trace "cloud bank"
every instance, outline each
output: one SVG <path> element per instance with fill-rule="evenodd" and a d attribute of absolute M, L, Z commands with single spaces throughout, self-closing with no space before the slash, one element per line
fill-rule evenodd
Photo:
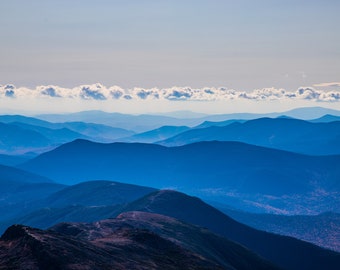
<path fill-rule="evenodd" d="M 283 100 L 301 100 L 325 102 L 340 102 L 340 91 L 336 90 L 329 91 L 317 89 L 313 87 L 301 87 L 293 91 L 289 91 L 284 89 L 270 88 L 256 89 L 251 92 L 242 91 L 221 87 L 217 88 L 213 87 L 198 88 L 184 87 L 158 88 L 151 88 L 149 89 L 136 87 L 131 89 L 124 89 L 118 86 L 107 87 L 99 83 L 89 85 L 83 85 L 72 88 L 65 88 L 53 85 L 43 86 L 39 86 L 34 89 L 23 87 L 16 87 L 12 84 L 0 85 L 0 99 L 42 98 L 59 99 L 95 100 L 99 101 L 110 100 L 147 100 L 192 101 L 212 101 L 235 100 L 249 100 L 260 101 Z M 314 86 L 326 86 L 322 84 Z"/>

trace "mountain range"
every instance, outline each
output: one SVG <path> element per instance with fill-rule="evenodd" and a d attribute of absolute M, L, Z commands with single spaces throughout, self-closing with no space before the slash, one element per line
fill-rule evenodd
<path fill-rule="evenodd" d="M 20 166 L 20 168 L 52 179 L 60 183 L 69 184 L 98 179 L 104 179 L 159 188 L 172 188 L 210 200 L 216 200 L 243 210 L 288 214 L 308 213 L 313 214 L 328 211 L 339 212 L 339 189 L 340 167 L 339 169 L 340 156 L 308 156 L 235 142 L 203 142 L 177 147 L 167 147 L 151 144 L 129 143 L 119 143 L 105 144 L 95 143 L 84 140 L 76 140 L 28 161 Z"/>
<path fill-rule="evenodd" d="M 257 113 L 241 113 L 219 114 L 205 115 L 200 117 L 196 114 L 193 115 L 191 112 L 183 113 L 163 113 L 159 115 L 153 114 L 132 115 L 117 113 L 109 113 L 101 111 L 86 111 L 74 113 L 62 114 L 54 114 L 36 115 L 37 118 L 51 122 L 62 122 L 77 121 L 103 124 L 135 131 L 140 133 L 166 125 L 177 126 L 188 126 L 192 127 L 200 124 L 206 121 L 215 121 L 213 122 L 237 119 L 242 119 L 247 120 L 265 117 L 275 118 L 284 115 L 294 118 L 303 119 L 313 119 L 321 117 L 327 114 L 336 116 L 340 116 L 340 110 L 336 110 L 320 107 L 304 107 L 282 112 L 255 114 Z"/>
<path fill-rule="evenodd" d="M 30 152 L 35 152 L 40 153 L 67 142 L 82 138 L 100 142 L 111 142 L 119 138 L 128 137 L 136 134 L 132 131 L 94 123 L 76 122 L 52 123 L 35 118 L 18 115 L 0 115 L 0 152 L 14 155 L 23 154 Z"/>
<path fill-rule="evenodd" d="M 16 217 L 17 216 L 26 213 L 26 211 L 31 210 L 34 204 L 38 199 L 42 199 L 53 193 L 62 189 L 66 186 L 55 183 L 51 180 L 45 177 L 7 166 L 0 165 L 0 216 L 1 214 L 0 221 Z"/>
<path fill-rule="evenodd" d="M 337 269 L 340 264 L 340 182 L 340 111 L 314 107 L 301 108 L 283 113 L 207 115 L 185 112 L 157 115 L 128 115 L 91 111 L 61 115 L 40 115 L 41 119 L 17 115 L 0 115 L 0 235 L 0 269 L 293 269 Z"/>
<path fill-rule="evenodd" d="M 131 264 L 120 266 L 125 268 L 134 265 L 148 265 L 147 262 L 156 263 L 153 259 L 158 258 L 157 262 L 178 261 L 185 254 L 190 254 L 191 261 L 196 255 L 208 264 L 207 269 L 276 269 L 275 264 L 282 269 L 319 269 L 323 267 L 327 269 L 335 269 L 340 261 L 340 254 L 292 238 L 259 231 L 237 222 L 199 199 L 178 192 L 166 190 L 152 192 L 130 203 L 120 206 L 119 211 L 113 216 L 118 218 L 99 221 L 92 223 L 60 223 L 45 231 L 40 230 L 21 225 L 15 225 L 6 230 L 0 241 L 0 266 L 17 268 L 20 263 L 30 264 L 34 267 L 44 265 L 44 258 L 63 269 L 79 269 L 79 265 L 90 265 L 99 267 L 103 261 L 117 263 L 114 257 L 121 263 L 125 261 Z M 112 190 L 118 186 L 118 191 L 123 187 L 126 191 L 139 189 L 134 186 L 121 186 L 116 182 Z M 182 268 L 174 263 L 173 268 L 164 264 L 165 269 L 175 269 Z M 69 265 L 71 257 L 77 266 Z M 85 185 L 90 190 L 94 182 Z M 55 254 L 52 250 L 64 250 Z M 169 245 L 172 251 L 167 252 Z M 96 249 L 96 253 L 89 252 Z M 107 256 L 104 260 L 103 253 Z M 17 260 L 20 253 L 20 261 Z M 58 197 L 63 198 L 63 194 Z"/>
<path fill-rule="evenodd" d="M 100 124 L 133 131 L 139 133 L 145 132 L 150 130 L 159 128 L 164 125 L 177 126 L 190 125 L 194 125 L 201 122 L 200 118 L 181 119 L 162 115 L 152 115 L 148 114 L 142 115 L 135 115 L 116 113 L 109 113 L 101 111 L 86 111 L 82 112 L 67 114 L 43 115 L 37 115 L 36 118 L 51 122 L 83 122 Z"/>
<path fill-rule="evenodd" d="M 117 215 L 122 206 L 135 200 L 151 192 L 155 191 L 155 189 L 147 187 L 126 184 L 109 181 L 92 181 L 70 186 L 66 186 L 53 183 L 44 183 L 47 181 L 37 184 L 27 184 L 19 183 L 15 185 L 9 180 L 5 184 L 14 186 L 10 189 L 2 189 L 0 194 L 2 201 L 0 209 L 0 233 L 12 224 L 22 224 L 29 225 L 40 228 L 47 228 L 59 222 L 69 221 L 78 222 L 90 222 L 111 217 Z"/>
<path fill-rule="evenodd" d="M 28 257 L 20 255 L 21 260 L 29 260 L 33 265 L 40 262 L 41 258 L 45 256 L 50 261 L 60 259 L 60 263 L 68 260 L 62 257 L 53 257 L 48 248 L 68 250 L 67 254 L 77 257 L 77 260 L 82 258 L 74 247 L 80 245 L 91 262 L 85 262 L 96 265 L 100 256 L 87 253 L 88 247 L 93 248 L 92 243 L 84 242 L 80 235 L 99 235 L 103 234 L 101 226 L 95 225 L 100 231 L 93 232 L 93 225 L 78 224 L 73 222 L 98 222 L 94 224 L 104 224 L 96 221 L 115 217 L 122 213 L 136 211 L 144 213 L 139 216 L 135 214 L 123 214 L 137 219 L 128 224 L 127 228 L 122 224 L 118 225 L 120 229 L 147 230 L 148 234 L 142 234 L 143 242 L 153 237 L 148 232 L 155 233 L 158 241 L 178 239 L 178 229 L 183 235 L 182 225 L 173 220 L 165 231 L 160 231 L 158 221 L 154 222 L 154 218 L 145 213 L 156 213 L 164 216 L 159 221 L 162 225 L 170 218 L 175 218 L 187 224 L 192 224 L 203 227 L 226 238 L 216 240 L 213 236 L 201 241 L 201 236 L 197 236 L 196 231 L 190 227 L 185 231 L 186 241 L 191 241 L 189 250 L 205 260 L 211 260 L 224 269 L 229 269 L 223 260 L 229 263 L 237 261 L 237 246 L 232 246 L 228 249 L 223 243 L 232 241 L 240 244 L 263 258 L 255 261 L 264 267 L 272 267 L 276 265 L 284 269 L 300 269 L 304 267 L 311 269 L 318 269 L 322 266 L 328 269 L 336 269 L 340 255 L 335 253 L 298 240 L 259 231 L 237 222 L 211 206 L 198 199 L 175 191 L 167 190 L 156 191 L 151 188 L 130 185 L 107 181 L 92 181 L 68 187 L 60 186 L 53 192 L 43 192 L 44 196 L 31 194 L 30 200 L 25 201 L 25 207 L 21 204 L 15 204 L 10 208 L 1 210 L 1 218 L 4 219 L 4 213 L 15 206 L 21 211 L 11 211 L 12 217 L 0 222 L 3 229 L 7 226 L 18 223 L 26 225 L 10 227 L 4 234 L 0 243 L 0 265 L 10 266 L 18 257 L 17 252 L 21 252 L 22 248 L 30 250 L 37 246 L 47 249 L 47 253 L 34 257 L 38 254 L 30 251 Z M 5 175 L 14 176 L 14 180 L 4 176 L 4 184 L 17 182 L 19 187 L 28 194 L 29 190 L 21 185 L 25 183 L 34 184 L 48 184 L 55 185 L 49 179 L 8 167 L 1 167 L 0 171 Z M 57 231 L 62 234 L 58 236 L 51 234 L 51 229 L 45 232 L 25 226 L 29 225 L 42 228 L 47 228 L 64 221 L 73 221 L 70 225 L 59 224 L 55 228 L 69 228 L 65 236 L 65 230 Z M 153 258 L 152 246 L 145 246 L 143 255 L 136 261 L 141 262 L 149 256 Z M 127 250 L 133 250 L 134 244 L 128 239 L 118 237 L 120 241 L 131 244 L 126 246 Z M 182 248 L 187 249 L 187 243 L 173 248 L 179 252 Z M 104 244 L 106 240 L 99 236 L 94 242 Z M 105 245 L 101 246 L 105 254 L 112 249 Z M 215 250 L 222 246 L 221 250 L 230 250 L 227 255 Z M 241 250 L 244 257 L 253 256 Z M 206 242 L 213 243 L 213 247 L 202 244 Z M 43 241 L 34 242 L 32 247 L 32 234 L 34 239 Z M 214 257 L 206 257 L 208 253 Z M 243 269 L 241 264 L 237 269 Z M 8 248 L 15 245 L 15 249 Z M 76 244 L 72 246 L 69 241 Z M 150 240 L 152 244 L 156 240 Z M 5 201 L 9 198 L 3 197 Z M 107 244 L 112 247 L 111 242 Z M 38 191 L 34 186 L 33 190 Z"/>
<path fill-rule="evenodd" d="M 8 207 L 0 208 L 0 233 L 12 224 L 23 224 L 45 229 L 59 222 L 69 221 L 78 222 L 90 222 L 115 216 L 121 212 L 125 205 L 155 190 L 151 188 L 131 185 L 108 181 L 101 181 L 97 180 L 83 183 L 72 186 L 59 186 L 46 183 L 35 186 L 31 184 L 31 188 L 26 188 L 30 185 L 23 185 L 16 191 L 12 188 L 12 196 L 22 198 L 23 194 L 16 193 L 26 191 L 26 195 L 25 208 L 18 212 L 16 210 L 22 207 L 22 204 L 17 204 L 11 205 L 12 209 L 12 218 L 8 220 Z M 241 222 L 262 230 L 291 236 L 314 243 L 321 246 L 336 250 L 340 250 L 338 244 L 337 237 L 339 218 L 339 214 L 333 213 L 325 213 L 315 216 L 289 216 L 247 213 L 229 209 L 212 202 L 212 205 L 217 205 L 223 212 Z M 51 194 L 44 198 L 35 195 L 42 191 L 43 187 L 51 189 L 42 192 Z M 10 197 L 2 196 L 2 202 L 7 201 L 13 203 Z M 6 190 L 2 187 L 2 195 L 6 195 Z M 31 191 L 37 188 L 37 193 Z M 13 184 L 11 180 L 8 184 Z M 57 190 L 52 189 L 55 186 Z"/>
<path fill-rule="evenodd" d="M 130 212 L 119 215 L 116 219 L 105 220 L 90 224 L 65 223 L 57 225 L 46 231 L 15 225 L 9 228 L 0 239 L 0 268 L 17 269 L 28 266 L 32 269 L 279 269 L 272 264 L 259 257 L 245 248 L 222 237 L 214 234 L 206 230 L 180 221 L 172 218 L 154 214 L 139 212 Z"/>
<path fill-rule="evenodd" d="M 149 143 L 153 143 L 155 142 L 164 140 L 169 138 L 186 131 L 190 129 L 189 127 L 185 126 L 162 126 L 162 127 L 152 130 L 141 133 L 139 133 L 129 137 L 118 139 L 118 141 L 123 142 L 132 142 Z"/>
<path fill-rule="evenodd" d="M 159 144 L 170 146 L 175 146 L 204 141 L 211 141 L 215 140 L 222 141 L 238 141 L 250 144 L 278 149 L 300 153 L 314 155 L 329 155 L 340 154 L 340 121 L 318 123 L 289 118 L 262 118 L 251 120 L 241 123 L 237 121 L 225 126 L 211 126 L 204 128 L 198 128 L 189 130 L 161 142 Z"/>
<path fill-rule="evenodd" d="M 325 115 L 318 119 L 310 120 L 314 125 L 310 124 L 299 137 L 294 129 L 298 121 L 278 113 L 262 114 L 233 114 L 211 115 L 189 118 L 177 118 L 161 115 L 130 115 L 97 111 L 91 111 L 61 115 L 40 115 L 41 119 L 19 115 L 0 115 L 0 154 L 20 155 L 32 152 L 38 154 L 52 149 L 64 143 L 77 139 L 86 139 L 98 142 L 112 142 L 117 141 L 126 142 L 159 143 L 167 145 L 180 145 L 203 140 L 233 140 L 270 147 L 310 154 L 338 154 L 340 147 L 336 124 L 329 124 L 339 118 L 337 111 L 321 108 L 312 108 L 320 113 L 334 113 L 334 115 Z M 280 117 L 272 120 L 271 129 L 263 126 L 268 123 L 262 123 L 258 117 Z M 288 115 L 297 115 L 309 112 L 311 108 L 302 108 L 302 109 L 284 112 Z M 262 131 L 256 138 L 246 135 L 255 133 L 252 129 Z M 323 131 L 323 127 L 329 127 L 330 132 Z M 255 123 L 246 120 L 255 119 Z M 285 139 L 285 134 L 291 135 Z M 308 124 L 300 124 L 304 127 Z M 53 122 L 41 120 L 46 119 Z M 307 136 L 307 141 L 303 139 Z M 313 148 L 308 147 L 312 144 Z"/>
<path fill-rule="evenodd" d="M 110 140 L 130 136 L 135 132 L 127 130 L 106 125 L 99 124 L 86 122 L 69 122 L 67 118 L 65 122 L 50 122 L 42 120 L 37 118 L 24 116 L 20 115 L 0 115 L 0 122 L 8 124 L 14 124 L 23 125 L 29 128 L 29 127 L 36 128 L 40 127 L 54 130 L 61 129 L 66 129 L 74 132 L 86 137 L 91 138 L 105 140 L 105 139 Z"/>
<path fill-rule="evenodd" d="M 330 269 L 337 266 L 340 254 L 335 252 L 327 259 L 321 263 L 327 255 L 328 251 L 296 239 L 268 233 L 254 229 L 239 223 L 199 199 L 174 191 L 159 191 L 148 195 L 128 205 L 123 211 L 143 211 L 165 215 L 193 224 L 206 228 L 235 242 L 239 243 L 268 260 L 285 269 Z M 329 266 L 324 265 L 329 263 Z"/>
<path fill-rule="evenodd" d="M 39 133 L 33 130 L 27 130 L 16 125 L 12 124 L 8 124 L 0 123 L 0 153 L 5 154 L 9 153 L 22 154 L 33 150 L 36 151 L 46 151 L 50 149 L 51 142 L 46 137 Z"/>

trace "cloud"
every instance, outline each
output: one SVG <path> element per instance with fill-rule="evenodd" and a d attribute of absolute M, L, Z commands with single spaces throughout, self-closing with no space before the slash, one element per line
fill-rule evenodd
<path fill-rule="evenodd" d="M 317 90 L 313 88 L 309 87 L 304 87 L 306 88 L 299 88 L 296 92 L 296 98 L 306 100 L 329 102 L 340 101 L 340 91 L 329 91 Z"/>
<path fill-rule="evenodd" d="M 15 86 L 11 84 L 8 84 L 3 87 L 5 91 L 6 90 L 14 90 L 15 88 Z"/>
<path fill-rule="evenodd" d="M 109 88 L 110 94 L 113 99 L 120 99 L 124 94 L 124 89 L 121 88 L 117 86 L 112 86 L 114 87 Z"/>
<path fill-rule="evenodd" d="M 43 96 L 44 95 L 52 97 L 61 97 L 61 96 L 58 92 L 58 91 L 55 87 L 51 86 L 46 86 L 48 87 L 42 86 L 40 88 L 40 92 Z"/>
<path fill-rule="evenodd" d="M 202 88 L 182 87 L 158 88 L 140 88 L 136 87 L 131 89 L 124 89 L 118 86 L 107 87 L 99 83 L 88 85 L 82 85 L 72 88 L 65 88 L 53 85 L 39 86 L 34 89 L 23 87 L 18 88 L 11 84 L 0 85 L 0 98 L 51 98 L 49 99 L 60 98 L 86 100 L 95 100 L 99 101 L 112 100 L 147 100 L 192 101 L 212 101 L 235 100 L 270 101 L 277 100 L 299 100 L 323 102 L 335 102 L 340 101 L 340 92 L 336 89 L 329 91 L 317 89 L 313 87 L 301 87 L 294 91 L 289 91 L 282 88 L 268 88 L 256 89 L 250 92 L 236 90 L 223 87 L 206 87 Z M 340 84 L 340 83 L 325 83 L 317 85 L 327 86 Z"/>
<path fill-rule="evenodd" d="M 105 96 L 105 92 L 106 92 L 101 84 L 96 84 L 94 85 L 89 85 L 81 86 L 80 92 L 79 95 L 82 99 L 89 100 L 93 99 L 96 100 L 105 100 L 108 98 Z"/>
<path fill-rule="evenodd" d="M 15 98 L 15 86 L 11 84 L 8 84 L 2 87 L 2 92 L 0 89 L 0 94 L 1 96 L 1 92 L 5 97 L 14 98 Z M 0 88 L 1 90 L 1 86 Z"/>
<path fill-rule="evenodd" d="M 194 90 L 188 87 L 184 88 L 176 88 L 168 89 L 168 91 L 165 91 L 165 95 L 163 96 L 167 99 L 172 100 L 185 100 L 190 99 L 192 98 L 194 94 Z"/>
<path fill-rule="evenodd" d="M 14 98 L 15 97 L 15 93 L 14 90 L 6 90 L 5 92 L 5 96 L 8 97 Z"/>
<path fill-rule="evenodd" d="M 137 98 L 145 100 L 148 99 L 158 99 L 160 98 L 159 89 L 155 88 L 148 89 L 140 88 L 133 88 L 131 92 L 131 94 Z"/>
<path fill-rule="evenodd" d="M 325 82 L 327 83 L 322 83 L 312 85 L 315 87 L 340 87 L 340 82 Z"/>

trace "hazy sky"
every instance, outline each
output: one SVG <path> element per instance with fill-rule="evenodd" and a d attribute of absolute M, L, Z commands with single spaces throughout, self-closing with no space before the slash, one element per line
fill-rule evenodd
<path fill-rule="evenodd" d="M 23 87 L 33 89 L 41 85 L 51 85 L 67 88 L 72 88 L 97 82 L 109 87 L 116 85 L 128 90 L 134 87 L 150 88 L 193 87 L 191 88 L 220 87 L 249 92 L 255 89 L 272 88 L 296 91 L 299 87 L 340 81 L 340 35 L 339 31 L 340 19 L 340 0 L 236 0 L 232 1 L 224 0 L 77 0 L 9 0 L 0 2 L 0 85 L 13 84 L 18 88 Z M 339 85 L 325 89 L 339 91 Z"/>

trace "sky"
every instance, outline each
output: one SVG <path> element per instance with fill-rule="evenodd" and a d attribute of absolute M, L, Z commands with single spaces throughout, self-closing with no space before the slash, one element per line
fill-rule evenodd
<path fill-rule="evenodd" d="M 334 0 L 180 0 L 29 0 L 0 1 L 0 113 L 22 111 L 57 112 L 93 109 L 138 113 L 188 109 L 203 112 L 218 113 L 226 112 L 283 110 L 301 106 L 320 106 L 340 109 L 340 37 L 339 33 L 340 17 L 340 1 Z"/>

